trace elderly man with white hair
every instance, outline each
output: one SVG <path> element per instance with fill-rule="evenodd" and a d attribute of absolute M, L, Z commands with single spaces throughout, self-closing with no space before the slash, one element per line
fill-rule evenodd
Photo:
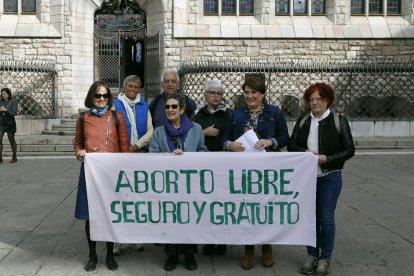
<path fill-rule="evenodd" d="M 174 93 L 178 93 L 179 83 L 179 77 L 178 72 L 174 69 L 165 69 L 161 76 L 161 85 L 163 89 L 163 93 L 156 96 L 150 104 L 149 110 L 150 110 L 153 121 L 154 128 L 164 125 L 167 119 L 166 114 L 164 108 L 166 102 L 166 98 L 170 95 Z M 188 117 L 189 119 L 193 119 L 194 113 L 197 107 L 195 102 L 190 98 L 186 95 L 184 95 L 186 104 L 184 115 Z"/>

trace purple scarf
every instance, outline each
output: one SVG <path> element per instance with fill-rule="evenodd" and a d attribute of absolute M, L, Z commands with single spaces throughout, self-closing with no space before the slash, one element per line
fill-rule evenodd
<path fill-rule="evenodd" d="M 166 133 L 168 146 L 171 152 L 178 148 L 182 149 L 184 151 L 183 145 L 186 138 L 188 132 L 193 126 L 194 125 L 192 121 L 185 116 L 181 116 L 181 121 L 179 130 L 178 128 L 177 130 L 167 118 L 164 126 L 165 126 Z"/>

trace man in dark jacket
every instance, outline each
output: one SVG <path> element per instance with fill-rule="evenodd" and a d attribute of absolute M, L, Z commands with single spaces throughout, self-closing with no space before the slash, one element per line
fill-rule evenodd
<path fill-rule="evenodd" d="M 161 77 L 161 85 L 163 89 L 163 93 L 155 97 L 150 104 L 149 108 L 151 115 L 153 119 L 153 124 L 154 128 L 163 125 L 166 119 L 166 115 L 164 107 L 166 102 L 166 97 L 171 94 L 178 93 L 179 83 L 179 77 L 177 71 L 173 69 L 165 69 Z M 186 103 L 185 115 L 191 119 L 193 118 L 195 111 L 197 107 L 195 103 L 192 99 L 185 95 Z"/>

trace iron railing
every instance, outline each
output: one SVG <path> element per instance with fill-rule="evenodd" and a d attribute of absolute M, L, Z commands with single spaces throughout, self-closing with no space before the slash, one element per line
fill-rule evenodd
<path fill-rule="evenodd" d="M 199 107 L 205 103 L 203 91 L 205 82 L 211 79 L 219 79 L 225 87 L 225 97 L 228 107 L 233 108 L 244 104 L 243 92 L 240 88 L 247 76 L 259 74 L 265 79 L 267 88 L 266 97 L 267 102 L 281 107 L 287 118 L 295 118 L 306 109 L 301 99 L 303 93 L 307 87 L 316 82 L 324 82 L 330 84 L 336 92 L 336 99 L 332 108 L 337 112 L 343 113 L 354 119 L 414 119 L 414 62 L 390 63 L 323 61 L 307 61 L 285 60 L 280 59 L 271 61 L 255 61 L 248 63 L 205 61 L 189 62 L 183 63 L 179 70 L 181 91 L 194 99 Z"/>
<path fill-rule="evenodd" d="M 7 87 L 11 90 L 13 97 L 18 101 L 18 115 L 40 118 L 52 118 L 56 117 L 56 98 L 55 87 L 56 75 L 55 64 L 49 61 L 37 61 L 15 60 L 0 60 L 0 88 Z"/>

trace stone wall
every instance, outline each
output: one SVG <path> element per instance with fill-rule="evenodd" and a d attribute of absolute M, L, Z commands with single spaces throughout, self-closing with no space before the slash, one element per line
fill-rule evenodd
<path fill-rule="evenodd" d="M 348 60 L 399 61 L 414 61 L 414 39 L 372 40 L 316 40 L 312 39 L 308 40 L 290 40 L 286 39 L 272 40 L 223 39 L 173 39 L 169 40 L 167 36 L 164 42 L 166 43 L 165 56 L 168 67 L 178 67 L 181 61 L 201 60 L 205 59 L 247 62 L 253 59 L 262 58 L 312 59 L 327 60 Z"/>
<path fill-rule="evenodd" d="M 184 61 L 208 59 L 221 60 L 229 60 L 243 62 L 259 58 L 263 58 L 314 59 L 352 60 L 399 61 L 414 60 L 414 25 L 400 16 L 388 16 L 363 17 L 350 16 L 350 0 L 337 1 L 327 0 L 328 11 L 326 16 L 274 16 L 274 0 L 255 1 L 255 16 L 204 16 L 202 1 L 192 0 L 173 1 L 170 13 L 164 13 L 164 29 L 168 30 L 172 28 L 172 33 L 165 31 L 163 39 L 165 66 L 170 67 L 178 67 L 180 62 Z M 164 9 L 169 10 L 170 1 L 163 0 L 167 4 Z M 403 10 L 412 13 L 412 9 L 407 8 Z M 405 0 L 413 5 L 414 0 Z"/>
<path fill-rule="evenodd" d="M 10 22 L 16 22 L 17 29 L 26 30 L 26 33 L 21 32 L 0 37 L 0 57 L 4 59 L 45 60 L 50 61 L 56 64 L 57 78 L 56 85 L 57 117 L 66 117 L 77 113 L 79 107 L 83 107 L 83 102 L 89 87 L 93 81 L 93 21 L 94 11 L 98 7 L 93 0 L 52 0 L 42 2 L 39 13 L 42 20 L 26 22 L 37 16 L 29 17 L 14 15 L 6 15 L 14 19 Z M 6 16 L 2 14 L 1 23 L 9 28 L 13 27 L 4 22 Z"/>

